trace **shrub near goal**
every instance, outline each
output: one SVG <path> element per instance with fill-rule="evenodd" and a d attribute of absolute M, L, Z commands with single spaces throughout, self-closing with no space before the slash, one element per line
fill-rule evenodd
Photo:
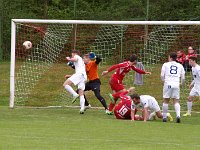
<path fill-rule="evenodd" d="M 162 99 L 162 85 L 160 81 L 160 72 L 161 64 L 167 60 L 167 55 L 169 52 L 181 49 L 186 50 L 188 46 L 192 46 L 199 51 L 200 47 L 200 21 L 113 21 L 101 21 L 67 20 L 47 20 L 13 19 L 12 22 L 11 60 L 10 89 L 10 106 L 11 108 L 18 105 L 27 106 L 58 106 L 71 105 L 71 96 L 63 89 L 62 84 L 64 81 L 64 75 L 67 74 L 73 73 L 73 70 L 66 66 L 65 57 L 71 55 L 70 53 L 72 49 L 80 50 L 82 54 L 92 51 L 103 59 L 101 65 L 100 70 L 102 70 L 113 64 L 118 63 L 129 57 L 130 54 L 135 53 L 137 54 L 144 65 L 146 70 L 152 71 L 153 75 L 145 77 L 144 81 L 146 85 L 136 88 L 142 94 L 149 94 L 154 96 L 158 99 Z M 129 86 L 133 86 L 134 74 L 132 71 L 125 79 L 125 85 Z M 106 96 L 108 89 L 108 78 L 102 80 L 102 93 Z M 33 47 L 27 51 L 23 47 L 23 41 L 32 41 Z M 182 95 L 187 95 L 188 93 L 187 88 L 183 88 Z M 186 83 L 190 82 L 191 79 L 189 73 Z M 154 90 L 148 87 L 154 87 Z"/>

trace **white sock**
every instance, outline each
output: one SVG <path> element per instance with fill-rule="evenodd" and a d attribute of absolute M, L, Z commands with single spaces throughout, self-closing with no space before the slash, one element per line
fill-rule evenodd
<path fill-rule="evenodd" d="M 78 94 L 74 91 L 72 87 L 68 85 L 65 85 L 65 89 L 71 94 L 73 95 L 73 97 L 77 96 Z"/>
<path fill-rule="evenodd" d="M 80 98 L 80 106 L 83 111 L 85 104 L 85 100 L 84 95 L 81 95 Z"/>
<path fill-rule="evenodd" d="M 176 113 L 176 117 L 180 117 L 180 104 L 179 103 L 175 103 L 174 106 L 175 111 Z"/>
<path fill-rule="evenodd" d="M 192 106 L 192 100 L 191 102 L 187 102 L 188 115 L 189 114 L 191 114 Z"/>
<path fill-rule="evenodd" d="M 153 120 L 156 114 L 155 112 L 154 112 L 150 114 L 148 119 L 151 120 Z"/>
<path fill-rule="evenodd" d="M 163 110 L 163 118 L 167 118 L 168 106 L 168 104 L 164 103 L 163 104 L 162 108 Z"/>

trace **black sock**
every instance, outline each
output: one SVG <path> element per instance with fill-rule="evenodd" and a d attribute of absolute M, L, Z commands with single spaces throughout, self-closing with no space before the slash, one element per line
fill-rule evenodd
<path fill-rule="evenodd" d="M 105 109 L 108 109 L 107 106 L 105 99 L 100 99 L 102 100 L 99 100 Z"/>
<path fill-rule="evenodd" d="M 84 94 L 85 102 L 85 106 L 88 106 L 89 105 L 89 101 L 88 103 L 86 96 Z"/>

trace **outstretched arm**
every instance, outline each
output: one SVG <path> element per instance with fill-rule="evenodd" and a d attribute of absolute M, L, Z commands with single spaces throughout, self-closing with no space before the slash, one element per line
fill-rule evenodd
<path fill-rule="evenodd" d="M 96 59 L 95 63 L 98 64 L 103 60 L 98 56 L 96 54 Z"/>
<path fill-rule="evenodd" d="M 127 65 L 123 63 L 119 63 L 121 64 L 116 64 L 110 67 L 110 69 L 109 67 L 107 71 L 103 71 L 102 73 L 102 77 L 103 76 L 116 69 L 121 67 L 125 67 Z"/>
<path fill-rule="evenodd" d="M 76 62 L 77 60 L 77 58 L 76 57 L 70 58 L 71 57 L 66 57 L 67 60 L 72 62 Z"/>
<path fill-rule="evenodd" d="M 131 66 L 132 70 L 133 70 L 140 74 L 151 74 L 151 72 L 147 72 L 138 68 L 134 67 L 136 66 Z"/>

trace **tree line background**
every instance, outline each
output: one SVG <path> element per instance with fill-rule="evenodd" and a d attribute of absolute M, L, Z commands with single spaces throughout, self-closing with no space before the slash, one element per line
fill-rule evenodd
<path fill-rule="evenodd" d="M 82 20 L 130 20 L 155 20 L 171 21 L 182 20 L 200 20 L 200 0 L 0 0 L 0 56 L 0 60 L 9 60 L 10 56 L 10 49 L 11 27 L 11 19 L 49 19 Z"/>

